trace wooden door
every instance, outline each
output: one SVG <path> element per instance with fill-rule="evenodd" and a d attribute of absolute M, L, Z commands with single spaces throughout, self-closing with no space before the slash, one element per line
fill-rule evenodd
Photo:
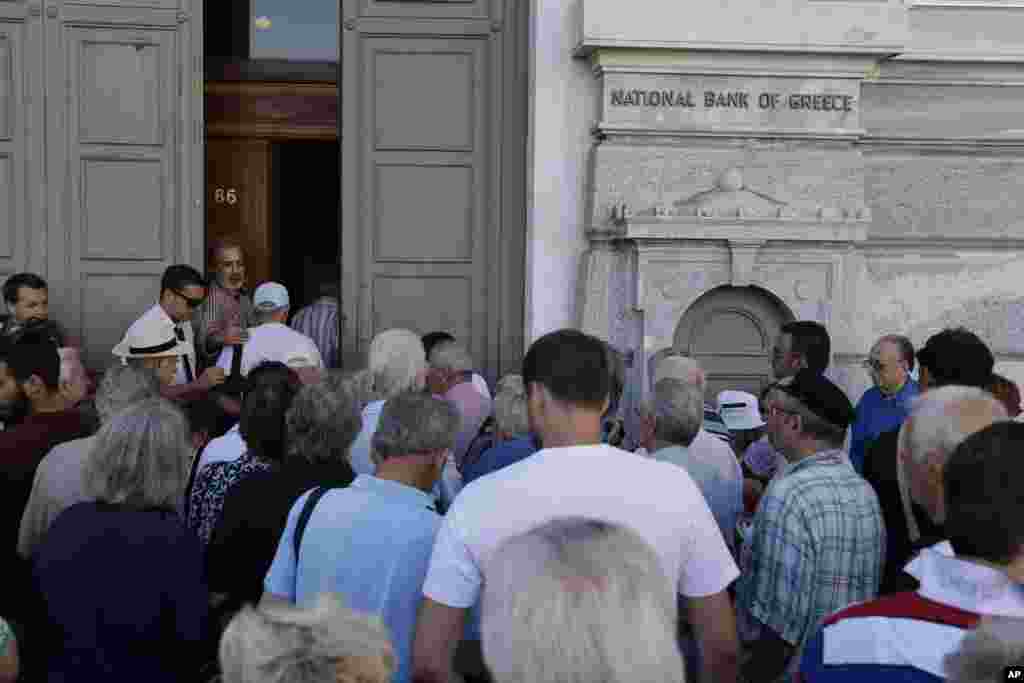
<path fill-rule="evenodd" d="M 247 278 L 247 286 L 251 289 L 273 277 L 273 254 L 271 234 L 272 174 L 271 144 L 268 140 L 239 138 L 210 138 L 207 142 L 206 206 L 207 238 L 210 244 L 221 238 L 231 236 L 242 240 L 245 251 Z"/>
<path fill-rule="evenodd" d="M 509 273 L 522 273 L 523 250 L 504 239 L 502 202 L 503 131 L 521 101 L 502 106 L 518 22 L 506 20 L 519 15 L 513 4 L 490 0 L 467 0 L 463 2 L 344 0 L 342 16 L 342 80 L 339 105 L 342 123 L 342 260 L 343 306 L 349 322 L 342 337 L 345 367 L 359 367 L 373 335 L 391 327 L 406 327 L 420 334 L 435 330 L 449 330 L 472 352 L 479 368 L 493 379 L 502 367 L 501 339 L 521 340 L 521 315 L 502 298 L 511 295 L 522 309 L 522 289 L 512 294 L 507 288 Z"/>
<path fill-rule="evenodd" d="M 724 287 L 709 292 L 696 301 L 684 315 L 675 333 L 674 347 L 677 352 L 694 358 L 699 361 L 707 376 L 707 401 L 714 403 L 719 392 L 726 389 L 746 391 L 757 395 L 763 386 L 772 380 L 771 355 L 774 342 L 782 325 L 793 317 L 764 291 L 750 287 Z"/>
<path fill-rule="evenodd" d="M 110 363 L 110 351 L 132 321 L 157 300 L 161 273 L 172 263 L 203 264 L 202 162 L 201 13 L 198 0 L 152 0 L 139 7 L 137 2 L 60 3 L 48 0 L 45 6 L 48 195 L 47 258 L 53 313 L 84 341 L 86 364 L 103 367 Z"/>

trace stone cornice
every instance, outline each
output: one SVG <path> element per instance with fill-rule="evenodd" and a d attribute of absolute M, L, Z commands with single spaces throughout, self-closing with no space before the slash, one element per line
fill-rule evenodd
<path fill-rule="evenodd" d="M 611 137 L 651 137 L 685 139 L 702 138 L 752 139 L 773 140 L 777 139 L 840 142 L 847 143 L 859 141 L 866 131 L 862 129 L 828 129 L 816 130 L 785 128 L 766 128 L 762 129 L 721 127 L 717 129 L 700 128 L 686 129 L 665 127 L 661 128 L 620 124 L 612 124 L 602 121 L 593 126 L 592 133 L 600 138 Z"/>
<path fill-rule="evenodd" d="M 880 150 L 929 151 L 948 153 L 976 153 L 980 151 L 996 154 L 1002 153 L 1017 154 L 1024 152 L 1024 130 L 1011 135 L 955 138 L 933 138 L 914 136 L 883 136 L 863 135 L 857 143 L 867 151 Z"/>
<path fill-rule="evenodd" d="M 754 53 L 842 55 L 859 55 L 872 56 L 878 59 L 886 59 L 903 52 L 906 46 L 901 43 L 882 43 L 860 44 L 851 43 L 821 44 L 754 43 L 719 42 L 655 41 L 615 39 L 605 38 L 580 41 L 574 49 L 574 56 L 584 58 L 590 57 L 595 50 L 608 49 L 635 49 L 689 51 L 721 51 Z"/>

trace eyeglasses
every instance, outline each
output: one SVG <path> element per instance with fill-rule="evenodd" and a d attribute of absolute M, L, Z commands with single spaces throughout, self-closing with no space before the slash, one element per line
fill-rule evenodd
<path fill-rule="evenodd" d="M 186 295 L 178 290 L 172 290 L 175 294 L 183 299 L 191 310 L 197 308 L 203 304 L 206 298 L 192 298 Z"/>

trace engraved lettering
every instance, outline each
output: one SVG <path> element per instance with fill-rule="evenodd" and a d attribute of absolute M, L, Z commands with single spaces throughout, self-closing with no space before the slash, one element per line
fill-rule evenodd
<path fill-rule="evenodd" d="M 623 106 L 624 94 L 622 89 L 616 89 L 611 92 L 611 106 Z"/>

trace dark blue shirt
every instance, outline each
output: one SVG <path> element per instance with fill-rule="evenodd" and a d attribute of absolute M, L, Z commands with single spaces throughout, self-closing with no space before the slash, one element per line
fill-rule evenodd
<path fill-rule="evenodd" d="M 208 592 L 203 576 L 202 552 L 198 541 L 173 511 L 137 510 L 96 502 L 76 504 L 63 512 L 54 522 L 35 555 L 34 576 L 45 605 L 46 638 L 41 650 L 46 653 L 48 683 L 83 681 L 169 683 L 195 679 L 202 663 L 208 611 Z"/>
<path fill-rule="evenodd" d="M 497 443 L 482 453 L 478 459 L 464 467 L 462 471 L 463 480 L 466 485 L 475 480 L 526 458 L 541 449 L 535 437 L 529 436 L 507 440 Z"/>
<path fill-rule="evenodd" d="M 864 393 L 857 405 L 856 414 L 851 433 L 850 460 L 855 470 L 863 476 L 864 470 L 864 460 L 868 445 L 882 433 L 898 428 L 908 416 L 911 400 L 919 394 L 918 384 L 908 377 L 906 382 L 900 390 L 891 396 L 884 395 L 878 387 L 872 387 Z"/>

